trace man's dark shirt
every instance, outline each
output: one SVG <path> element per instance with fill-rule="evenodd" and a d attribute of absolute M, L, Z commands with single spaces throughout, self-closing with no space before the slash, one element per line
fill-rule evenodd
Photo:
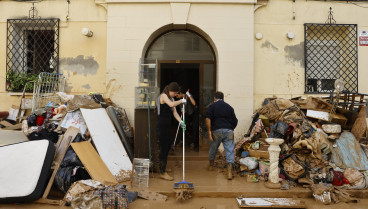
<path fill-rule="evenodd" d="M 209 107 L 208 108 L 205 115 L 205 118 L 209 118 L 211 121 L 211 130 L 224 129 L 228 129 L 233 130 L 236 128 L 238 121 L 234 112 L 234 110 L 230 105 L 226 103 L 222 100 L 218 100 L 218 101 L 214 103 Z"/>

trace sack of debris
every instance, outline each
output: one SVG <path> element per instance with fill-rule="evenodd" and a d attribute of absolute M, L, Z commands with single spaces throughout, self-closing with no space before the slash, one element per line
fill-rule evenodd
<path fill-rule="evenodd" d="M 354 168 L 348 168 L 344 171 L 344 175 L 345 177 L 349 182 L 351 186 L 350 189 L 363 189 L 367 188 L 366 176 L 364 175 L 358 170 Z"/>
<path fill-rule="evenodd" d="M 248 166 L 246 167 L 250 170 L 256 169 L 258 166 L 258 162 L 256 158 L 254 157 L 248 157 L 240 159 L 240 164 L 243 165 Z"/>

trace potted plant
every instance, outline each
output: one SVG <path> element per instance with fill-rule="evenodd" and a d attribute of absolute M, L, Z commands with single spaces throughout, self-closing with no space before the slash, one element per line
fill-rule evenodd
<path fill-rule="evenodd" d="M 28 92 L 32 91 L 33 90 L 34 82 L 36 82 L 38 78 L 38 75 L 29 73 L 19 73 L 9 70 L 6 74 L 6 86 L 8 91 L 12 91 L 16 92 L 18 91 L 22 91 L 25 85 L 26 85 L 25 91 Z M 29 84 L 25 84 L 29 82 Z"/>

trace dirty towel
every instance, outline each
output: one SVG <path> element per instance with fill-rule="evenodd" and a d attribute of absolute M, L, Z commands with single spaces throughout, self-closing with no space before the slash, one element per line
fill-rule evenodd
<path fill-rule="evenodd" d="M 105 186 L 99 182 L 95 180 L 90 179 L 88 180 L 82 180 L 74 182 L 70 187 L 66 194 L 64 198 L 64 200 L 68 203 L 72 202 L 73 199 L 79 196 L 81 196 L 88 193 L 90 191 L 101 189 L 105 188 Z"/>
<path fill-rule="evenodd" d="M 355 168 L 359 170 L 367 170 L 368 168 L 368 161 L 367 157 L 362 149 L 360 145 L 351 132 L 343 132 L 340 137 L 340 138 L 336 140 L 336 143 L 334 143 L 338 146 L 331 149 L 332 153 L 332 160 L 338 167 L 345 168 Z"/>
<path fill-rule="evenodd" d="M 99 209 L 103 208 L 101 197 L 94 195 L 89 194 L 87 195 L 79 196 L 72 200 L 71 205 L 72 208 L 75 209 Z"/>

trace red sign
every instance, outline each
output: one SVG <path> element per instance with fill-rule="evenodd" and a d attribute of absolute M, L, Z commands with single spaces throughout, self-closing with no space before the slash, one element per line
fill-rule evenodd
<path fill-rule="evenodd" d="M 359 45 L 362 46 L 368 46 L 368 31 L 361 31 L 359 37 Z"/>

